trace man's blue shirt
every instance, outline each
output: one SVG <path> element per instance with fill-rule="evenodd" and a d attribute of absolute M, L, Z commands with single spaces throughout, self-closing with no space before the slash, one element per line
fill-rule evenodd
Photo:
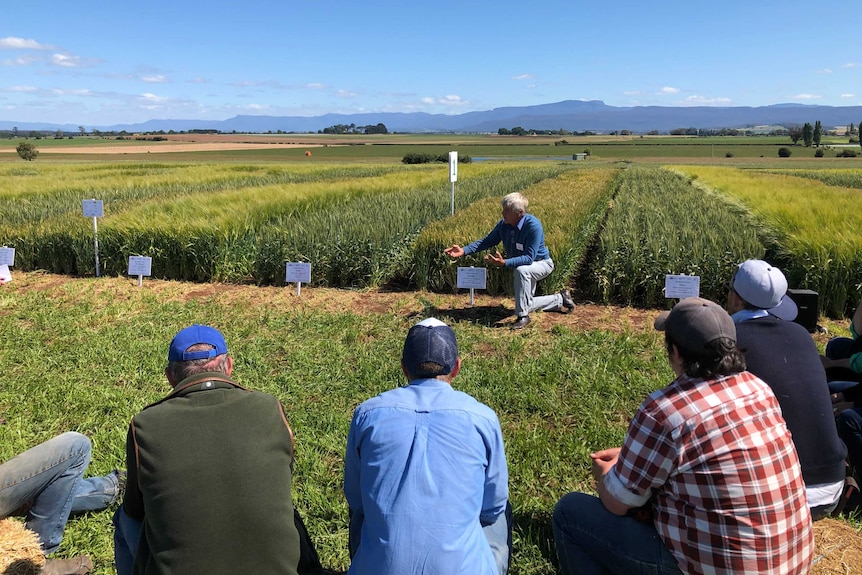
<path fill-rule="evenodd" d="M 493 410 L 443 381 L 435 379 L 418 379 L 406 386 L 388 391 L 366 401 L 355 410 L 349 434 L 345 459 L 344 492 L 351 511 L 351 535 L 358 532 L 360 539 L 348 573 L 354 574 L 407 575 L 423 573 L 463 573 L 497 575 L 498 569 L 481 525 L 495 521 L 505 510 L 508 499 L 508 472 L 499 420 Z"/>
<path fill-rule="evenodd" d="M 538 219 L 531 214 L 526 214 L 521 219 L 516 227 L 507 224 L 501 219 L 490 233 L 484 238 L 470 244 L 463 249 L 466 255 L 486 250 L 502 242 L 507 256 L 505 267 L 516 267 L 530 264 L 534 262 L 549 259 L 550 255 L 544 241 L 544 234 L 542 225 Z"/>

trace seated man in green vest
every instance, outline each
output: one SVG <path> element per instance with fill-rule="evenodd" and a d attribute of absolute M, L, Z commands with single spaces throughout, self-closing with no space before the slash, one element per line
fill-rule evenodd
<path fill-rule="evenodd" d="M 292 503 L 291 486 L 295 439 L 279 400 L 271 395 L 243 388 L 230 379 L 233 363 L 222 334 L 210 326 L 194 325 L 179 331 L 170 345 L 165 373 L 173 390 L 167 397 L 144 408 L 131 422 L 127 438 L 127 485 L 124 502 L 115 515 L 115 558 L 118 575 L 141 574 L 230 574 L 243 573 L 291 575 L 316 572 L 321 566 Z"/>

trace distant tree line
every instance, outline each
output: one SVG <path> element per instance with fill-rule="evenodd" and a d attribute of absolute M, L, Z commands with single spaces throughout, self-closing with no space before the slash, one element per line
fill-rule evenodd
<path fill-rule="evenodd" d="M 366 135 L 375 134 L 385 134 L 389 133 L 387 127 L 382 122 L 375 125 L 358 126 L 352 123 L 350 124 L 337 124 L 323 129 L 318 132 L 324 134 L 335 134 L 339 135 L 350 134 L 362 134 Z"/>
<path fill-rule="evenodd" d="M 449 163 L 449 158 L 448 153 L 440 154 L 416 153 L 407 153 L 402 159 L 402 163 L 407 164 L 443 163 Z M 458 153 L 458 163 L 472 163 L 472 158 L 468 155 Z"/>
<path fill-rule="evenodd" d="M 551 130 L 525 129 L 522 127 L 518 126 L 510 129 L 504 128 L 499 128 L 497 134 L 502 135 L 522 136 L 531 135 L 562 135 L 587 136 L 596 135 L 594 132 L 588 131 L 579 132 L 575 131 L 570 131 L 565 129 Z"/>

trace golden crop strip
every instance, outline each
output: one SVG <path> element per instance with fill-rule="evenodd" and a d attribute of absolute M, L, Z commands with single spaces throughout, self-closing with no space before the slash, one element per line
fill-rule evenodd
<path fill-rule="evenodd" d="M 738 169 L 694 166 L 681 166 L 674 169 L 693 178 L 695 182 L 744 205 L 759 219 L 775 231 L 778 245 L 773 249 L 775 262 L 783 266 L 791 286 L 818 291 L 820 310 L 827 315 L 841 317 L 857 305 L 862 289 L 862 211 L 862 189 L 830 185 L 818 180 L 781 174 L 743 171 Z"/>
<path fill-rule="evenodd" d="M 853 250 L 862 250 L 862 211 L 859 206 L 862 201 L 862 190 L 828 185 L 820 181 L 787 175 L 754 172 L 731 168 L 694 166 L 680 166 L 673 169 L 690 176 L 695 176 L 698 181 L 717 191 L 738 199 L 756 215 L 764 219 L 790 241 L 819 246 Z"/>

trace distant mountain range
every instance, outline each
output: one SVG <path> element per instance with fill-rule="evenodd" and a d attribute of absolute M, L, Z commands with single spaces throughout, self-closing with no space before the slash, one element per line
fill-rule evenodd
<path fill-rule="evenodd" d="M 435 132 L 468 133 L 496 133 L 501 128 L 521 127 L 525 129 L 583 131 L 602 133 L 625 130 L 637 133 L 656 131 L 663 133 L 682 128 L 714 129 L 729 128 L 748 128 L 765 125 L 788 125 L 820 122 L 825 129 L 862 123 L 862 106 L 837 107 L 816 105 L 784 104 L 756 107 L 673 107 L 651 106 L 621 107 L 607 106 L 601 100 L 586 101 L 569 100 L 560 102 L 533 106 L 505 107 L 454 115 L 418 113 L 327 114 L 313 117 L 291 116 L 255 116 L 243 115 L 219 121 L 170 119 L 154 120 L 136 124 L 119 124 L 108 126 L 86 126 L 87 130 L 141 132 L 211 129 L 226 132 L 259 133 L 283 131 L 303 133 L 316 132 L 338 124 L 364 126 L 383 123 L 390 132 L 412 133 Z M 17 127 L 19 131 L 41 130 L 77 132 L 79 125 L 73 124 L 26 123 L 0 120 L 0 129 L 7 130 Z"/>

